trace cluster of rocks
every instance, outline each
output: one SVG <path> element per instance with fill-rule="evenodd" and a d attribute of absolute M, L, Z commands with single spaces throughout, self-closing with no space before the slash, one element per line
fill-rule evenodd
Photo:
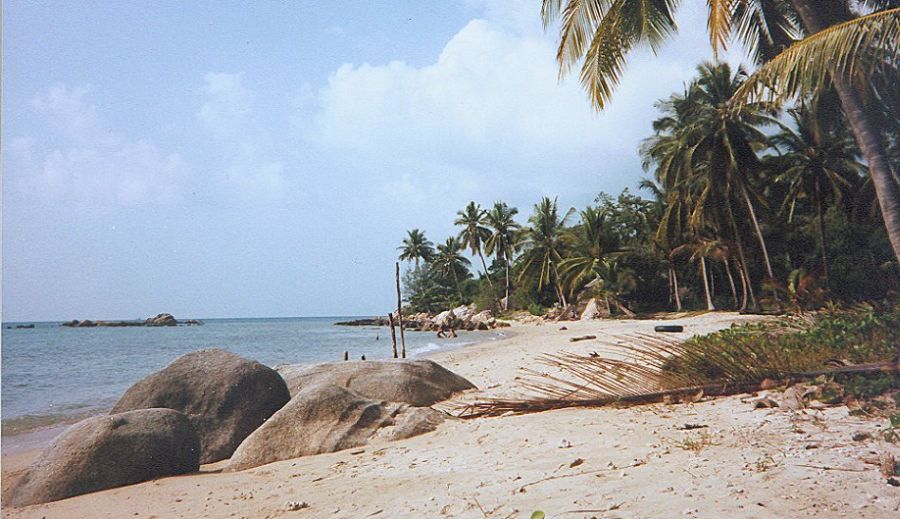
<path fill-rule="evenodd" d="M 152 317 L 148 318 L 142 321 L 138 320 L 134 321 L 103 321 L 81 320 L 74 320 L 62 323 L 61 326 L 78 328 L 93 327 L 139 327 L 143 326 L 150 327 L 177 326 L 181 324 L 190 326 L 195 325 L 203 325 L 202 321 L 194 319 L 187 320 L 180 324 L 173 315 L 168 313 L 162 313 Z"/>
<path fill-rule="evenodd" d="M 610 317 L 611 313 L 609 305 L 606 300 L 598 298 L 592 298 L 590 299 L 577 302 L 579 303 L 569 305 L 564 308 L 558 305 L 551 308 L 542 315 L 534 315 L 528 312 L 522 311 L 516 313 L 511 316 L 511 319 L 526 324 L 535 324 L 539 325 L 545 322 L 551 322 L 601 319 Z M 625 311 L 624 306 L 620 310 Z"/>
<path fill-rule="evenodd" d="M 469 381 L 428 360 L 348 362 L 313 365 L 287 365 L 274 369 L 216 348 L 187 354 L 130 387 L 107 416 L 94 417 L 75 424 L 53 441 L 13 486 L 9 495 L 12 506 L 27 506 L 168 476 L 197 472 L 202 464 L 229 459 L 224 470 L 242 470 L 281 460 L 363 446 L 373 440 L 394 440 L 429 432 L 445 419 L 445 414 L 428 407 L 460 391 L 475 388 Z"/>
<path fill-rule="evenodd" d="M 478 312 L 474 305 L 462 305 L 460 306 L 434 315 L 424 312 L 405 315 L 403 319 L 405 329 L 416 331 L 438 331 L 444 329 L 464 330 L 468 331 L 487 330 L 503 327 L 508 327 L 509 323 L 495 319 L 489 310 Z M 344 322 L 339 322 L 335 325 L 352 326 L 388 326 L 390 322 L 387 318 L 375 317 Z M 395 323 L 399 321 L 396 311 L 393 315 Z"/>
<path fill-rule="evenodd" d="M 488 309 L 478 313 L 474 305 L 463 305 L 431 316 L 427 314 L 416 314 L 409 316 L 414 328 L 423 331 L 436 331 L 449 328 L 457 330 L 465 330 L 469 331 L 480 330 L 488 330 L 503 327 L 508 327 L 509 323 L 497 320 Z"/>

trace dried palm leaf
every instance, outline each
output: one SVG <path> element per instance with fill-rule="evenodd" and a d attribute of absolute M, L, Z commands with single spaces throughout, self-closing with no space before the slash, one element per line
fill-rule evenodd
<path fill-rule="evenodd" d="M 457 406 L 458 416 L 467 418 L 536 412 L 554 409 L 577 407 L 630 406 L 671 400 L 675 401 L 694 400 L 697 395 L 722 396 L 759 390 L 765 380 L 795 381 L 824 375 L 883 372 L 900 373 L 899 360 L 809 370 L 810 362 L 785 352 L 773 351 L 736 343 L 729 349 L 715 350 L 693 341 L 682 342 L 675 339 L 644 334 L 611 338 L 620 344 L 609 344 L 588 355 L 566 352 L 542 355 L 537 361 L 556 373 L 548 373 L 529 368 L 523 368 L 524 379 L 520 384 L 527 394 L 518 398 L 496 398 Z M 683 367 L 687 364 L 704 368 L 703 376 Z"/>

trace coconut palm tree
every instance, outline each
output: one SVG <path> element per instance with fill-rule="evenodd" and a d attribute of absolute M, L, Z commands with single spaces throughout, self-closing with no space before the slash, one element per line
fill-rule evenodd
<path fill-rule="evenodd" d="M 675 310 L 680 312 L 682 308 L 676 267 L 674 259 L 674 252 L 683 241 L 684 233 L 680 230 L 678 215 L 682 214 L 680 200 L 676 191 L 669 192 L 666 187 L 648 179 L 642 179 L 639 185 L 641 189 L 650 191 L 654 201 L 653 208 L 658 226 L 656 233 L 648 238 L 646 246 L 648 255 L 662 258 L 661 263 L 667 270 L 670 295 L 669 300 L 675 304 Z M 644 158 L 644 170 L 649 169 L 654 161 L 652 151 L 652 137 L 642 144 L 642 154 Z M 673 153 L 664 153 L 660 156 L 665 162 Z M 666 140 L 666 136 L 658 135 L 661 139 Z"/>
<path fill-rule="evenodd" d="M 485 211 L 475 202 L 471 201 L 465 208 L 457 213 L 458 217 L 454 222 L 454 225 L 463 227 L 459 234 L 459 238 L 464 248 L 468 248 L 473 255 L 478 255 L 482 263 L 484 275 L 493 290 L 493 284 L 488 271 L 482 250 L 485 242 L 491 235 L 491 231 L 484 224 Z"/>
<path fill-rule="evenodd" d="M 563 216 L 559 215 L 557 200 L 543 197 L 541 201 L 534 206 L 534 213 L 529 219 L 530 226 L 524 230 L 522 244 L 523 252 L 519 259 L 521 266 L 519 280 L 529 277 L 537 280 L 537 285 L 539 290 L 548 285 L 552 285 L 561 305 L 564 309 L 567 304 L 560 282 L 559 265 L 562 260 L 565 249 L 564 239 L 566 222 L 575 209 L 569 209 Z"/>
<path fill-rule="evenodd" d="M 397 248 L 401 251 L 399 259 L 405 261 L 414 261 L 416 270 L 418 270 L 420 265 L 420 259 L 426 262 L 430 261 L 434 255 L 433 243 L 427 239 L 424 233 L 418 229 L 407 230 L 408 236 L 402 241 L 402 246 Z"/>
<path fill-rule="evenodd" d="M 765 203 L 764 199 L 754 192 L 754 176 L 761 168 L 755 149 L 768 145 L 766 136 L 758 127 L 776 123 L 773 112 L 760 103 L 747 103 L 737 110 L 730 108 L 729 101 L 742 82 L 743 71 L 732 74 L 730 66 L 726 63 L 704 63 L 698 67 L 699 76 L 695 82 L 693 112 L 690 118 L 690 126 L 686 131 L 695 133 L 697 142 L 692 153 L 694 158 L 707 161 L 707 167 L 702 170 L 706 177 L 705 182 L 716 204 L 743 205 L 758 241 L 768 277 L 774 278 L 766 244 L 752 198 L 761 204 Z M 700 169 L 695 167 L 693 173 L 698 173 Z"/>
<path fill-rule="evenodd" d="M 724 47 L 731 36 L 736 35 L 762 64 L 734 98 L 738 104 L 768 92 L 777 100 L 818 91 L 830 80 L 838 94 L 851 130 L 869 168 L 885 224 L 896 258 L 900 261 L 900 178 L 893 168 L 879 128 L 879 119 L 875 110 L 867 110 L 864 100 L 879 97 L 871 95 L 872 85 L 864 79 L 874 72 L 896 73 L 900 44 L 900 4 L 895 0 L 873 0 L 853 2 L 845 0 L 709 0 L 708 26 L 714 51 Z M 628 53 L 638 46 L 647 45 L 655 52 L 676 29 L 674 11 L 680 2 L 669 0 L 542 0 L 542 15 L 546 27 L 559 17 L 561 21 L 557 58 L 561 75 L 566 75 L 575 64 L 581 62 L 580 79 L 594 106 L 601 109 L 608 103 L 623 71 Z"/>
<path fill-rule="evenodd" d="M 485 252 L 489 255 L 493 255 L 504 262 L 506 282 L 504 310 L 508 309 L 510 293 L 510 267 L 517 243 L 516 235 L 521 226 L 513 219 L 519 210 L 502 202 L 495 202 L 492 208 L 485 213 L 484 221 L 493 232 L 484 243 Z"/>
<path fill-rule="evenodd" d="M 468 276 L 470 261 L 461 254 L 463 247 L 459 240 L 455 237 L 448 237 L 444 244 L 437 244 L 437 252 L 432 262 L 432 266 L 444 277 L 452 277 L 458 292 L 460 300 L 464 299 L 460 284 L 460 278 L 464 278 Z"/>
<path fill-rule="evenodd" d="M 755 191 L 756 177 L 762 167 L 755 150 L 766 145 L 767 138 L 757 127 L 776 123 L 766 106 L 756 103 L 748 103 L 739 110 L 732 110 L 728 103 L 732 94 L 741 84 L 740 72 L 733 74 L 728 64 L 705 64 L 698 67 L 699 76 L 684 91 L 656 104 L 663 110 L 663 116 L 654 122 L 655 135 L 643 142 L 641 151 L 645 168 L 656 165 L 655 176 L 669 196 L 657 235 L 658 240 L 668 242 L 673 248 L 693 242 L 696 237 L 727 239 L 737 249 L 744 293 L 742 310 L 756 306 L 745 248 L 744 221 L 750 222 L 760 247 L 763 263 L 770 278 L 774 277 L 765 242 L 757 217 L 754 200 L 759 204 L 765 202 Z"/>
<path fill-rule="evenodd" d="M 620 255 L 625 252 L 614 229 L 606 217 L 606 213 L 601 209 L 590 206 L 580 212 L 581 219 L 579 224 L 568 230 L 565 237 L 569 245 L 569 252 L 566 258 L 559 263 L 559 268 L 565 293 L 573 296 L 588 283 L 599 278 L 607 268 L 611 259 Z"/>
<path fill-rule="evenodd" d="M 829 274 L 826 236 L 824 221 L 824 206 L 826 202 L 837 202 L 860 185 L 864 168 L 857 158 L 858 151 L 849 135 L 843 134 L 840 125 L 828 128 L 814 105 L 809 107 L 805 105 L 789 111 L 797 130 L 786 127 L 771 139 L 782 154 L 772 159 L 774 169 L 780 172 L 775 179 L 788 187 L 782 210 L 788 212 L 788 222 L 792 221 L 798 201 L 803 198 L 809 199 L 816 215 L 825 283 L 827 287 Z"/>

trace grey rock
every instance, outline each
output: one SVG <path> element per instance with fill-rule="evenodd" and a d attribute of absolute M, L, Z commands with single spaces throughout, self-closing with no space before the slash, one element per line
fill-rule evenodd
<path fill-rule="evenodd" d="M 199 471 L 200 441 L 188 417 L 172 409 L 144 409 L 112 415 L 92 417 L 73 425 L 53 441 L 27 469 L 10 493 L 12 506 L 24 506 L 58 500 L 91 492 L 133 484 L 162 477 Z"/>
<path fill-rule="evenodd" d="M 405 403 L 415 406 L 429 406 L 449 398 L 455 393 L 476 388 L 471 382 L 430 360 L 400 360 L 395 361 L 364 361 L 327 363 L 312 365 L 283 365 L 276 368 L 287 383 L 292 396 L 296 395 L 302 388 L 315 385 L 331 384 L 349 389 L 366 398 Z"/>
<path fill-rule="evenodd" d="M 165 407 L 185 413 L 192 421 L 201 441 L 201 463 L 209 463 L 228 458 L 243 440 L 291 398 L 283 379 L 272 369 L 259 363 L 219 349 L 204 349 L 187 354 L 177 359 L 165 368 L 144 378 L 129 388 L 113 409 L 112 413 L 144 408 Z"/>
<path fill-rule="evenodd" d="M 445 415 L 430 408 L 413 407 L 408 405 L 367 399 L 347 389 L 330 384 L 306 386 L 286 405 L 243 441 L 231 458 L 227 470 L 243 470 L 282 460 L 317 454 L 332 452 L 365 445 L 376 438 L 388 441 L 410 437 L 434 430 L 443 420 Z"/>

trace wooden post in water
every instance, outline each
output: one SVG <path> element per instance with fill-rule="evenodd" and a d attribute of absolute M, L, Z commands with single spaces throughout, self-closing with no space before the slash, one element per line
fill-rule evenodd
<path fill-rule="evenodd" d="M 394 359 L 398 358 L 397 341 L 396 342 L 395 324 L 393 314 L 389 312 L 388 318 L 390 329 L 392 348 L 392 353 Z"/>
<path fill-rule="evenodd" d="M 348 361 L 349 359 L 349 353 L 348 351 L 344 351 L 343 359 L 344 361 Z"/>
<path fill-rule="evenodd" d="M 406 353 L 404 329 L 402 310 L 402 305 L 400 285 L 400 271 L 399 262 L 395 262 L 395 274 L 397 298 L 397 311 L 399 323 L 401 346 L 401 352 L 402 358 L 406 359 Z"/>

